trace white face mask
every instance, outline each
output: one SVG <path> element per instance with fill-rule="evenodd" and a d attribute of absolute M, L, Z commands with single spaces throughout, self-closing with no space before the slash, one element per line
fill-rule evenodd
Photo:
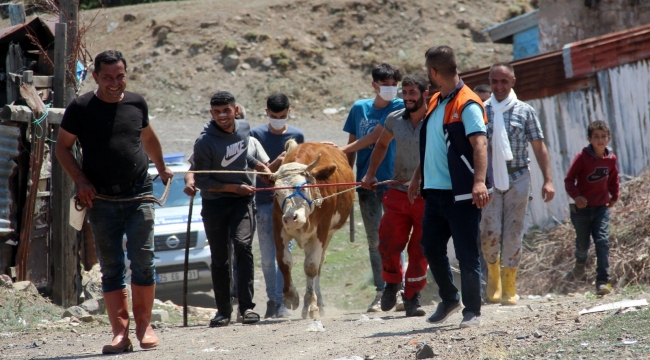
<path fill-rule="evenodd" d="M 380 86 L 379 96 L 384 100 L 389 101 L 390 101 L 396 97 L 397 93 L 397 86 Z"/>
<path fill-rule="evenodd" d="M 277 119 L 269 118 L 269 122 L 272 128 L 276 130 L 281 130 L 285 127 L 287 119 Z"/>

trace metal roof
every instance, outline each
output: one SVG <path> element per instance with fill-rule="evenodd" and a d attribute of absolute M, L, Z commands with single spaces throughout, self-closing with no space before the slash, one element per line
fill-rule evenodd
<path fill-rule="evenodd" d="M 513 35 L 522 31 L 538 26 L 539 16 L 539 8 L 533 11 L 516 17 L 483 30 L 482 33 L 488 34 L 493 42 L 502 42 L 511 43 Z"/>
<path fill-rule="evenodd" d="M 42 45 L 48 45 L 49 43 L 53 43 L 54 39 L 55 27 L 56 19 L 35 17 L 24 24 L 20 24 L 1 29 L 0 30 L 0 43 L 17 42 L 23 40 L 26 34 L 26 27 L 36 32 L 40 41 L 42 42 Z M 42 30 L 46 30 L 44 34 L 46 38 L 42 38 Z"/>
<path fill-rule="evenodd" d="M 567 78 L 578 77 L 621 65 L 645 59 L 650 58 L 650 24 L 634 28 L 593 38 L 567 44 L 562 49 L 566 75 Z"/>
<path fill-rule="evenodd" d="M 510 62 L 515 70 L 517 80 L 514 89 L 519 99 L 524 100 L 537 99 L 567 92 L 593 87 L 597 83 L 595 72 L 636 61 L 650 58 L 650 24 L 640 27 L 568 44 L 564 49 Z M 480 84 L 488 84 L 489 67 L 461 73 L 460 77 L 471 88 Z M 565 62 L 567 55 L 570 60 L 571 76 L 567 76 Z"/>

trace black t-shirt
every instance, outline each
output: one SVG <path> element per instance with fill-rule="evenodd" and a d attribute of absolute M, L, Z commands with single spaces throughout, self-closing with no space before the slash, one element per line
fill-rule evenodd
<path fill-rule="evenodd" d="M 149 125 L 148 110 L 146 102 L 142 96 L 131 92 L 125 92 L 122 100 L 117 103 L 107 103 L 101 100 L 93 92 L 89 92 L 74 99 L 67 107 L 61 123 L 61 127 L 72 134 L 77 136 L 81 144 L 83 155 L 82 169 L 84 173 L 95 187 L 109 187 L 114 185 L 137 184 L 144 184 L 150 181 L 148 174 L 148 157 L 144 149 L 141 139 L 141 131 Z"/>

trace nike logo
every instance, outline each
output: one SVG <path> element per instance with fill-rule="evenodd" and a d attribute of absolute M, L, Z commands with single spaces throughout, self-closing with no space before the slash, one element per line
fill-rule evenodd
<path fill-rule="evenodd" d="M 594 172 L 588 175 L 587 178 L 588 181 L 593 183 L 601 180 L 608 177 L 609 173 L 607 167 L 597 167 Z"/>
<path fill-rule="evenodd" d="M 222 160 L 221 165 L 223 168 L 227 167 L 231 164 L 244 153 L 245 153 L 247 149 L 245 145 L 243 140 L 236 143 L 229 145 L 226 150 L 226 154 Z"/>

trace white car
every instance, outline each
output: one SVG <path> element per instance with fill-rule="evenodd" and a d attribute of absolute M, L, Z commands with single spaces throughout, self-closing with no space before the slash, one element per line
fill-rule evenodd
<path fill-rule="evenodd" d="M 154 241 L 155 245 L 156 293 L 171 293 L 182 294 L 184 263 L 186 242 L 187 222 L 189 213 L 190 197 L 183 192 L 184 186 L 184 174 L 176 174 L 173 179 L 166 203 L 163 207 L 155 205 Z M 190 246 L 188 268 L 188 293 L 199 291 L 208 291 L 212 289 L 211 270 L 210 271 L 211 255 L 201 216 L 201 198 L 198 193 L 194 198 L 190 239 Z M 184 171 L 189 169 L 190 164 L 184 160 L 184 154 L 172 154 L 164 156 L 166 165 L 173 171 Z M 156 198 L 160 199 L 164 192 L 165 186 L 158 177 L 154 182 L 153 190 Z M 153 178 L 157 175 L 157 169 L 150 163 L 149 172 Z"/>

